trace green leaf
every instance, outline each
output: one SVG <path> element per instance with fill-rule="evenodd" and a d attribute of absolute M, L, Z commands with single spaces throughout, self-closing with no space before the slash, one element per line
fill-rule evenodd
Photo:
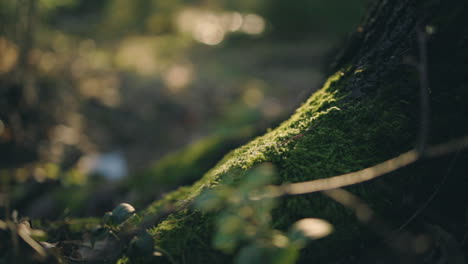
<path fill-rule="evenodd" d="M 264 248 L 261 248 L 255 245 L 249 245 L 249 246 L 242 248 L 238 254 L 235 261 L 236 264 L 251 264 L 268 263 L 267 259 L 267 255 Z"/>
<path fill-rule="evenodd" d="M 299 256 L 299 252 L 301 248 L 296 244 L 290 244 L 288 247 L 280 249 L 274 254 L 273 263 L 274 264 L 295 264 Z"/>

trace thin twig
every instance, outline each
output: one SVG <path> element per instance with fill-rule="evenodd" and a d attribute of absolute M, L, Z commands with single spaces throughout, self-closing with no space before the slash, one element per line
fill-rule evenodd
<path fill-rule="evenodd" d="M 40 257 L 44 258 L 48 255 L 47 254 L 43 247 L 30 236 L 28 228 L 24 224 L 21 224 L 17 225 L 17 230 L 18 236 L 20 236 L 23 240 L 25 242 L 38 253 Z"/>
<path fill-rule="evenodd" d="M 374 213 L 366 203 L 365 203 L 359 198 L 348 191 L 343 189 L 339 188 L 338 189 L 328 190 L 323 192 L 324 195 L 332 199 L 346 207 L 351 209 L 355 212 L 357 219 L 363 222 L 367 223 L 371 221 L 374 217 Z M 378 229 L 381 230 L 383 229 Z"/>
<path fill-rule="evenodd" d="M 396 157 L 371 167 L 355 172 L 345 174 L 328 178 L 283 185 L 284 194 L 294 195 L 310 193 L 329 190 L 344 187 L 368 181 L 384 175 L 391 172 L 408 165 L 418 160 L 419 156 L 417 151 L 411 150 Z"/>
<path fill-rule="evenodd" d="M 413 149 L 389 160 L 383 162 L 371 167 L 366 168 L 362 170 L 333 177 L 309 181 L 290 184 L 285 184 L 279 187 L 280 191 L 272 195 L 274 196 L 291 195 L 296 195 L 324 191 L 348 186 L 368 181 L 382 176 L 406 166 L 415 162 L 421 158 L 420 153 L 416 150 Z M 468 136 L 445 143 L 429 147 L 428 146 L 425 152 L 423 158 L 433 158 L 448 154 L 457 151 L 468 148 Z"/>

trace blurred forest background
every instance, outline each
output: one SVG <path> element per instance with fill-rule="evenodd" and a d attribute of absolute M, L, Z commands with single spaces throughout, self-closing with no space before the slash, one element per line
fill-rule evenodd
<path fill-rule="evenodd" d="M 14 211 L 34 219 L 63 219 L 70 216 L 101 216 L 120 202 L 128 202 L 140 208 L 178 186 L 192 183 L 229 151 L 268 129 L 286 117 L 321 84 L 328 73 L 326 68 L 336 55 L 334 48 L 341 44 L 348 33 L 356 30 L 367 1 L 317 0 L 276 1 L 251 0 L 1 0 L 0 11 L 0 219 L 8 218 Z M 197 163 L 197 168 L 185 165 Z"/>

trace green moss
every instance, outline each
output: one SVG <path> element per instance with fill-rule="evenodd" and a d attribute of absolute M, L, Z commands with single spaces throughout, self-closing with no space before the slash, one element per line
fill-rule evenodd
<path fill-rule="evenodd" d="M 405 103 L 397 97 L 393 98 L 386 90 L 399 88 L 389 85 L 377 93 L 370 94 L 353 101 L 347 99 L 344 85 L 347 79 L 355 73 L 338 72 L 327 81 L 322 89 L 318 91 L 295 112 L 292 117 L 270 132 L 231 152 L 201 179 L 190 187 L 182 189 L 149 207 L 146 213 L 155 213 L 165 204 L 179 205 L 177 200 L 190 201 L 197 197 L 202 190 L 221 184 L 233 184 L 243 177 L 245 171 L 257 164 L 270 161 L 279 169 L 279 182 L 296 182 L 332 176 L 361 169 L 391 157 L 401 151 L 409 148 L 413 135 L 404 132 L 408 125 L 408 116 L 404 114 Z M 182 263 L 198 263 L 203 261 L 218 262 L 225 256 L 211 249 L 210 240 L 212 233 L 212 221 L 210 215 L 187 209 L 181 209 L 151 230 L 157 245 L 165 250 Z M 347 210 L 318 194 L 282 199 L 281 204 L 274 212 L 274 225 L 279 228 L 285 228 L 298 219 L 305 217 L 322 217 L 335 224 L 336 233 L 329 238 L 330 243 L 313 244 L 307 252 L 316 251 L 316 257 L 321 255 L 318 250 L 330 246 L 331 251 L 341 244 L 332 241 L 351 241 L 358 231 L 354 219 Z M 352 189 L 371 202 L 378 194 L 369 187 L 360 186 Z"/>
<path fill-rule="evenodd" d="M 129 264 L 131 263 L 128 257 L 127 256 L 123 256 L 125 257 L 120 257 L 122 258 L 118 259 L 116 263 L 119 264 Z"/>

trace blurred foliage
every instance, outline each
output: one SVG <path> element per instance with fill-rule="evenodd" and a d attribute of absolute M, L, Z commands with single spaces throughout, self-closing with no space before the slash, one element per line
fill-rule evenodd
<path fill-rule="evenodd" d="M 295 3 L 286 6 L 268 1 L 183 1 L 141 0 L 137 1 L 45 0 L 5 0 L 0 3 L 0 78 L 1 82 L 0 117 L 0 129 L 1 167 L 12 169 L 8 182 L 15 186 L 29 182 L 55 181 L 63 185 L 86 184 L 101 153 L 123 148 L 131 173 L 146 167 L 166 152 L 203 137 L 208 130 L 225 131 L 248 124 L 262 128 L 293 110 L 301 99 L 298 94 L 320 80 L 320 75 L 312 68 L 320 64 L 315 56 L 327 45 L 326 36 L 313 41 L 316 47 L 310 48 L 309 42 L 285 44 L 270 41 L 269 37 L 280 37 L 286 34 L 277 24 L 289 17 L 289 21 L 302 19 L 305 24 L 314 11 L 322 15 L 327 12 L 337 21 L 343 16 L 327 8 L 317 10 L 318 4 L 301 9 L 311 13 L 304 17 L 291 15 L 283 10 L 298 8 Z M 321 30 L 299 31 L 288 26 L 291 31 L 309 38 Z M 339 35 L 341 31 L 326 29 L 327 33 Z M 211 165 L 221 156 L 212 156 Z M 355 5 L 352 9 L 361 10 L 363 5 Z M 311 5 L 306 1 L 298 1 L 305 6 Z M 348 7 L 349 14 L 359 15 Z M 290 90 L 280 88 L 292 84 Z"/>
<path fill-rule="evenodd" d="M 246 172 L 239 184 L 231 185 L 221 185 L 205 192 L 196 199 L 196 207 L 206 212 L 216 211 L 216 232 L 213 239 L 214 248 L 230 253 L 237 252 L 235 263 L 264 263 L 291 264 L 295 263 L 299 255 L 299 251 L 305 246 L 309 239 L 318 239 L 329 235 L 332 231 L 332 227 L 328 222 L 318 219 L 303 219 L 294 224 L 288 234 L 272 227 L 271 210 L 276 207 L 276 199 L 272 198 L 277 191 L 271 184 L 275 177 L 275 170 L 272 164 L 262 164 Z"/>

